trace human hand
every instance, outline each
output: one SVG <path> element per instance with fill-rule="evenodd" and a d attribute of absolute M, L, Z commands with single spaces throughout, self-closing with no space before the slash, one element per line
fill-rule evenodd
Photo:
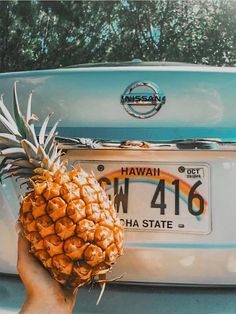
<path fill-rule="evenodd" d="M 30 252 L 30 247 L 29 243 L 21 231 L 18 233 L 18 254 L 17 267 L 18 271 L 26 290 L 26 300 L 19 314 L 29 314 L 48 313 L 52 314 L 56 313 L 71 314 L 75 304 L 76 296 L 76 292 L 71 289 L 64 288 L 57 283 Z"/>

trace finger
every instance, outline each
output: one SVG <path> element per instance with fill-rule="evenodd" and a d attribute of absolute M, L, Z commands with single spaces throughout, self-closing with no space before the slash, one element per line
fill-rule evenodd
<path fill-rule="evenodd" d="M 17 220 L 15 227 L 15 228 L 17 235 L 21 232 L 23 232 L 22 224 L 21 224 L 20 220 Z"/>
<path fill-rule="evenodd" d="M 31 255 L 30 250 L 30 245 L 29 243 L 22 233 L 21 231 L 18 236 L 18 250 L 17 269 L 18 271 L 20 276 L 24 282 L 25 283 L 27 284 L 29 275 L 32 271 L 35 272 L 35 268 L 37 268 L 36 262 L 35 258 Z"/>
<path fill-rule="evenodd" d="M 18 235 L 18 257 L 17 264 L 19 273 L 20 272 L 24 271 L 24 267 L 21 266 L 28 265 L 30 268 L 30 266 L 33 261 L 33 263 L 35 262 L 33 257 L 30 253 L 30 245 L 26 238 L 24 236 L 22 232 L 21 231 Z"/>
<path fill-rule="evenodd" d="M 18 255 L 17 268 L 20 276 L 27 290 L 32 292 L 35 288 L 35 283 L 40 284 L 45 286 L 45 290 L 50 284 L 51 286 L 51 281 L 55 282 L 54 281 L 49 274 L 43 267 L 39 262 L 30 252 L 30 244 L 21 231 L 18 236 Z"/>

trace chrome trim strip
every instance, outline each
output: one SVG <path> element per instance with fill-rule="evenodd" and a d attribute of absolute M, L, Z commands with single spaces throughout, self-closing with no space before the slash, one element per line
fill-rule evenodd
<path fill-rule="evenodd" d="M 236 151 L 236 142 L 230 142 L 222 141 L 218 139 L 188 139 L 184 140 L 162 141 L 135 141 L 137 140 L 115 141 L 98 139 L 86 138 L 74 138 L 56 137 L 56 139 L 59 144 L 60 148 L 64 150 L 79 149 L 96 149 L 103 150 L 108 149 L 119 150 L 123 149 L 128 150 L 175 150 L 217 150 Z"/>

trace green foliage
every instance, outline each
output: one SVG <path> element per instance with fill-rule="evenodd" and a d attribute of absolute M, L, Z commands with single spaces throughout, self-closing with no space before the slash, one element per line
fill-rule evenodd
<path fill-rule="evenodd" d="M 0 1 L 0 72 L 52 68 L 74 64 L 93 62 L 120 61 L 129 61 L 136 57 L 146 61 L 175 61 L 216 65 L 236 65 L 236 2 L 232 0 L 191 0 L 117 1 L 21 1 L 13 0 L 11 1 Z"/>

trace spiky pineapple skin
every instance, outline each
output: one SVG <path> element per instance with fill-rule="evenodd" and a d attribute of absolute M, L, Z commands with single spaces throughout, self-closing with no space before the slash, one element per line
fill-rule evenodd
<path fill-rule="evenodd" d="M 44 266 L 60 284 L 70 287 L 81 287 L 91 282 L 95 276 L 108 272 L 117 259 L 123 252 L 123 228 L 112 203 L 103 189 L 96 180 L 93 174 L 88 174 L 80 168 L 76 169 L 68 170 L 64 166 L 53 173 L 47 170 L 35 169 L 35 176 L 31 177 L 32 190 L 26 194 L 22 201 L 19 216 L 25 234 L 31 245 L 31 251 L 41 262 Z"/>

